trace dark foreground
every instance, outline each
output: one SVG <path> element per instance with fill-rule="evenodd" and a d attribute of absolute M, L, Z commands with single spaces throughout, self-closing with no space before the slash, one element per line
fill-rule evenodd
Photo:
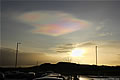
<path fill-rule="evenodd" d="M 104 66 L 88 65 L 84 65 L 72 63 L 62 62 L 58 62 L 60 63 L 54 64 L 46 63 L 39 66 L 35 66 L 26 68 L 0 68 L 0 78 L 1 76 L 0 80 L 2 80 L 2 73 L 4 78 L 3 80 L 43 80 L 43 79 L 35 79 L 38 78 L 42 78 L 54 73 L 54 74 L 57 73 L 55 76 L 52 75 L 52 77 L 54 77 L 60 78 L 56 80 L 80 80 L 78 79 L 85 80 L 100 80 L 98 79 L 103 80 L 120 80 L 120 66 Z M 83 76 L 81 77 L 79 76 Z M 48 80 L 50 79 L 46 79 Z M 52 78 L 51 80 L 53 80 Z M 84 76 L 84 79 L 83 77 Z M 44 80 L 47 80 L 45 79 Z"/>

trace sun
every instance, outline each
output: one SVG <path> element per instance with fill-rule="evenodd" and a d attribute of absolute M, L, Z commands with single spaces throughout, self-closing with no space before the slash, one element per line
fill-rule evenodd
<path fill-rule="evenodd" d="M 71 56 L 74 57 L 79 57 L 83 55 L 84 52 L 85 54 L 85 50 L 84 49 L 76 48 L 72 50 Z"/>

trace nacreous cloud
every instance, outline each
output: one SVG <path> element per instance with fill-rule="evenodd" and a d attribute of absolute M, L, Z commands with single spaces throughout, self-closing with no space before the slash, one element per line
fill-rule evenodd
<path fill-rule="evenodd" d="M 86 20 L 81 20 L 70 14 L 58 11 L 36 11 L 32 12 L 27 12 L 23 14 L 18 17 L 19 20 L 24 22 L 25 23 L 30 25 L 36 28 L 31 32 L 35 33 L 39 33 L 48 35 L 53 36 L 57 36 L 62 35 L 76 31 L 89 26 L 89 22 L 85 21 Z"/>

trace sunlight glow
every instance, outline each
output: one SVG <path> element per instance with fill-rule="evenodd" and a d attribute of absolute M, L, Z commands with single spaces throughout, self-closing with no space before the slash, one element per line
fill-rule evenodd
<path fill-rule="evenodd" d="M 71 56 L 74 57 L 78 57 L 83 55 L 84 52 L 85 54 L 85 50 L 84 49 L 76 48 L 72 50 Z"/>

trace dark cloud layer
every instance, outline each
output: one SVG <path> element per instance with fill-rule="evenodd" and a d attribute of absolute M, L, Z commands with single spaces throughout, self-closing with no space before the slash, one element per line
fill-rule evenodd
<path fill-rule="evenodd" d="M 18 57 L 18 65 L 20 66 L 24 66 L 28 65 L 26 66 L 36 65 L 39 55 L 40 56 L 43 56 L 45 54 L 38 53 L 40 54 L 36 53 L 31 53 L 19 52 Z M 1 61 L 0 59 L 1 64 L 0 65 L 3 66 L 14 66 L 15 64 L 15 54 L 16 56 L 15 51 L 14 49 L 6 48 L 1 48 L 0 50 L 1 54 L 0 52 L 0 57 Z M 39 61 L 39 63 L 42 63 L 42 61 Z M 39 57 L 41 58 L 43 57 Z"/>

